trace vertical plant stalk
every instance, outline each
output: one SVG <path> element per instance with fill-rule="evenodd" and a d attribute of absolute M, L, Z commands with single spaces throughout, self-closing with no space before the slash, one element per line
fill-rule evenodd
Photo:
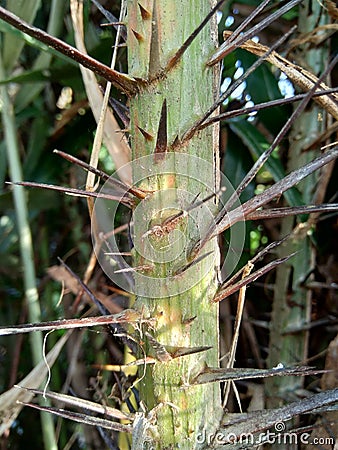
<path fill-rule="evenodd" d="M 128 33 L 128 55 L 129 75 L 138 78 L 150 79 L 152 83 L 144 86 L 139 94 L 130 99 L 131 139 L 133 160 L 153 154 L 155 170 L 163 159 L 168 146 L 183 134 L 215 101 L 218 71 L 206 67 L 207 58 L 215 48 L 213 37 L 218 36 L 215 20 L 208 24 L 189 47 L 177 64 L 164 75 L 161 70 L 189 36 L 209 13 L 212 5 L 206 1 L 177 0 L 143 1 L 142 5 L 137 1 L 129 0 L 127 21 Z M 213 433 L 217 430 L 221 414 L 220 389 L 218 383 L 196 386 L 189 386 L 190 377 L 200 372 L 206 366 L 219 367 L 218 305 L 210 303 L 217 289 L 216 267 L 212 265 L 205 276 L 196 286 L 177 295 L 157 298 L 138 297 L 134 307 L 156 320 L 154 327 L 144 330 L 141 337 L 145 344 L 144 348 L 147 354 L 152 352 L 152 344 L 145 331 L 163 346 L 192 347 L 211 346 L 207 351 L 173 359 L 168 359 L 147 367 L 145 374 L 139 384 L 140 396 L 148 411 L 154 408 L 155 431 L 143 448 L 175 448 L 183 443 L 191 449 L 202 448 L 205 444 L 197 442 L 202 433 Z M 202 175 L 217 185 L 218 143 L 218 129 L 204 130 L 185 144 L 184 148 L 175 151 L 199 157 L 208 162 L 210 173 Z M 171 176 L 145 180 L 142 186 L 145 190 L 154 191 L 168 188 L 179 189 L 179 181 L 175 174 Z M 210 193 L 196 191 L 198 184 L 194 179 L 202 170 L 192 163 L 188 170 L 185 189 L 203 198 Z M 204 251 L 219 253 L 217 243 L 214 238 Z M 135 266 L 153 262 L 135 257 Z M 155 209 L 165 211 L 166 204 L 159 201 Z M 178 289 L 185 280 L 177 279 Z M 135 235 L 140 232 L 135 222 Z"/>
<path fill-rule="evenodd" d="M 311 291 L 302 286 L 302 282 L 309 276 L 309 269 L 314 266 L 315 256 L 310 237 L 313 224 L 311 220 L 296 223 L 291 216 L 282 221 L 281 236 L 291 233 L 291 237 L 279 252 L 282 257 L 294 252 L 298 252 L 289 262 L 278 267 L 276 275 L 270 337 L 268 367 L 274 367 L 279 363 L 290 365 L 305 362 L 308 355 L 308 331 L 304 331 L 304 327 L 310 323 L 311 317 Z M 321 114 L 325 115 L 318 105 L 313 104 L 310 109 L 302 113 L 293 126 L 290 137 L 290 143 L 288 167 L 289 171 L 312 160 L 315 152 L 302 152 L 324 130 L 325 118 L 318 120 Z M 303 388 L 304 378 L 291 377 L 287 380 L 282 377 L 275 377 L 266 380 L 267 406 L 272 408 L 292 399 L 297 390 Z M 311 31 L 318 25 L 322 25 L 326 18 L 324 8 L 317 2 L 306 1 L 301 6 L 299 12 L 299 31 L 304 34 Z M 318 48 L 308 49 L 306 45 L 300 48 L 298 56 L 302 62 L 315 74 L 322 73 L 328 60 L 328 51 L 326 46 L 322 45 Z M 302 195 L 304 204 L 312 204 L 315 197 L 314 190 L 318 181 L 318 173 L 314 173 L 298 185 Z M 287 330 L 299 328 L 299 332 L 288 335 Z"/>
<path fill-rule="evenodd" d="M 28 215 L 26 199 L 23 186 L 13 186 L 13 192 L 18 228 L 21 256 L 23 267 L 24 289 L 28 312 L 28 318 L 31 323 L 36 323 L 41 321 L 41 314 L 37 288 L 31 232 L 28 219 Z M 0 86 L 0 106 L 4 131 L 11 182 L 18 182 L 22 181 L 22 172 L 17 139 L 17 133 L 13 106 L 8 94 L 6 86 Z M 57 450 L 57 445 L 54 430 L 53 419 L 49 414 L 41 413 L 41 418 L 44 443 L 46 449 L 51 450 Z M 30 340 L 33 363 L 36 367 L 41 362 L 42 358 L 43 338 L 41 333 L 38 332 L 30 334 Z M 0 79 L 5 79 L 5 73 L 2 58 L 0 53 Z"/>

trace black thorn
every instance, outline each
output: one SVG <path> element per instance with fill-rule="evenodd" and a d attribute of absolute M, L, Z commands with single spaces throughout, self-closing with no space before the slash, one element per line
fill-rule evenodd
<path fill-rule="evenodd" d="M 179 138 L 177 134 L 171 146 L 172 148 L 176 148 L 178 147 L 180 143 L 180 139 Z"/>
<path fill-rule="evenodd" d="M 156 145 L 155 150 L 155 160 L 158 160 L 167 150 L 167 106 L 166 99 L 164 99 L 161 111 L 161 114 L 158 129 Z"/>
<path fill-rule="evenodd" d="M 215 252 L 211 251 L 197 257 L 190 262 L 182 268 L 178 269 L 174 274 L 175 276 L 181 274 L 193 266 L 197 264 Z"/>
<path fill-rule="evenodd" d="M 112 97 L 109 97 L 109 103 L 113 109 L 115 113 L 116 113 L 123 123 L 123 124 L 127 129 L 129 128 L 130 120 L 130 115 L 129 108 L 117 100 Z"/>
<path fill-rule="evenodd" d="M 137 126 L 138 130 L 139 130 L 146 140 L 146 141 L 150 142 L 154 140 L 154 139 L 153 135 L 152 135 L 143 129 L 141 127 Z"/>
<path fill-rule="evenodd" d="M 151 17 L 152 16 L 150 12 L 144 7 L 139 3 L 138 4 L 143 21 L 144 20 L 149 20 Z"/>
<path fill-rule="evenodd" d="M 185 52 L 197 36 L 222 4 L 225 0 L 220 0 L 215 6 L 209 13 L 201 23 L 192 33 L 186 40 L 182 45 L 170 59 L 167 64 L 163 72 L 165 73 L 174 67 L 179 61 Z"/>
<path fill-rule="evenodd" d="M 144 40 L 144 36 L 140 33 L 137 31 L 133 29 L 131 29 L 131 30 L 138 41 L 139 42 L 143 42 Z"/>

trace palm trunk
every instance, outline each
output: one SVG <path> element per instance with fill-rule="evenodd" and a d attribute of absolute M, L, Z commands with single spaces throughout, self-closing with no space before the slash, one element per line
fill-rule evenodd
<path fill-rule="evenodd" d="M 215 22 L 208 24 L 186 51 L 182 59 L 165 73 L 160 73 L 175 52 L 200 23 L 211 9 L 209 2 L 198 0 L 164 0 L 160 2 L 148 0 L 142 3 L 129 0 L 128 5 L 128 57 L 129 73 L 132 77 L 152 80 L 130 101 L 132 161 L 140 161 L 134 167 L 134 181 L 145 190 L 153 192 L 136 208 L 134 224 L 135 266 L 142 269 L 136 273 L 136 309 L 155 320 L 153 325 L 140 332 L 146 356 L 155 356 L 156 364 L 148 365 L 139 385 L 141 397 L 148 411 L 154 408 L 156 419 L 148 429 L 149 448 L 173 448 L 187 441 L 190 449 L 202 447 L 203 434 L 211 434 L 217 430 L 221 413 L 219 384 L 192 386 L 191 381 L 206 365 L 214 367 L 219 366 L 218 333 L 218 306 L 210 302 L 217 288 L 218 245 L 213 239 L 202 252 L 214 253 L 187 271 L 175 276 L 189 261 L 186 257 L 190 245 L 197 241 L 200 233 L 189 216 L 181 218 L 156 234 L 151 232 L 167 218 L 178 212 L 198 195 L 202 199 L 217 187 L 218 130 L 208 128 L 197 134 L 183 146 L 175 145 L 175 153 L 171 153 L 173 141 L 179 142 L 183 132 L 214 103 L 217 78 L 215 70 L 206 67 L 205 63 L 215 46 L 212 36 L 217 36 Z M 211 347 L 201 352 L 174 358 L 174 347 Z M 193 216 L 200 224 L 204 221 L 203 208 Z M 170 249 L 172 257 L 163 256 L 162 248 Z"/>

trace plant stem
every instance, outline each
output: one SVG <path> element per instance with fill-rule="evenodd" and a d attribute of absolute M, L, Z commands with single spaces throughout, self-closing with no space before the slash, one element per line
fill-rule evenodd
<path fill-rule="evenodd" d="M 128 34 L 129 76 L 151 79 L 151 84 L 130 100 L 131 136 L 133 160 L 150 155 L 154 160 L 154 172 L 161 171 L 161 162 L 166 159 L 165 153 L 157 153 L 173 142 L 176 136 L 181 137 L 186 129 L 214 103 L 217 72 L 204 66 L 208 57 L 215 47 L 211 36 L 215 34 L 215 29 L 208 23 L 174 67 L 160 77 L 156 76 L 190 35 L 210 12 L 211 6 L 207 1 L 180 1 L 164 0 L 160 2 L 149 1 L 142 4 L 146 11 L 141 11 L 137 1 L 128 1 Z M 156 430 L 144 448 L 162 449 L 185 445 L 191 449 L 205 447 L 197 441 L 199 433 L 214 433 L 218 427 L 221 413 L 220 392 L 218 383 L 207 386 L 190 386 L 189 380 L 193 373 L 203 371 L 204 365 L 219 367 L 218 306 L 210 303 L 217 289 L 216 267 L 212 264 L 203 278 L 192 288 L 184 290 L 185 276 L 177 280 L 178 295 L 170 293 L 164 297 L 153 298 L 154 282 L 142 287 L 149 295 L 138 296 L 134 307 L 157 320 L 154 327 L 143 331 L 144 349 L 148 355 L 154 351 L 145 331 L 163 346 L 193 347 L 206 346 L 213 347 L 204 352 L 159 362 L 147 367 L 145 375 L 139 383 L 141 398 L 149 411 L 154 408 L 156 419 Z M 218 143 L 217 127 L 193 137 L 181 151 L 192 158 L 197 156 L 209 163 L 206 174 L 203 169 L 191 161 L 186 168 L 186 179 L 179 176 L 180 168 L 174 162 L 172 175 L 144 180 L 142 188 L 152 191 L 183 188 L 194 196 L 200 194 L 201 200 L 211 193 L 206 191 L 201 179 L 213 180 L 213 190 L 217 183 Z M 152 277 L 165 277 L 171 263 L 156 265 Z M 168 206 L 167 199 L 158 197 L 155 201 L 155 210 L 165 212 Z M 219 255 L 216 241 L 212 240 L 204 251 Z M 135 262 L 136 266 L 149 263 L 138 256 Z M 142 233 L 139 221 L 135 225 L 135 235 Z M 135 165 L 135 172 L 142 171 L 142 163 Z M 189 240 L 193 240 L 193 231 L 189 230 Z"/>

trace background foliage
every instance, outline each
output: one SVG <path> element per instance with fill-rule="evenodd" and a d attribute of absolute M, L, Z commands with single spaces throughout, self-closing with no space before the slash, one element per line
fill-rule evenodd
<path fill-rule="evenodd" d="M 22 36 L 13 41 L 14 33 L 1 21 L 1 41 L 6 77 L 1 83 L 6 85 L 14 104 L 16 129 L 24 180 L 81 188 L 85 185 L 85 173 L 53 153 L 54 149 L 62 150 L 89 162 L 96 125 L 88 104 L 80 72 L 76 64 L 49 51 L 43 52 L 35 46 L 25 45 L 21 52 Z M 29 223 L 33 237 L 34 261 L 41 313 L 40 320 L 50 320 L 77 315 L 90 311 L 90 302 L 68 278 L 62 289 L 57 257 L 61 257 L 81 277 L 86 271 L 91 253 L 90 224 L 85 200 L 41 189 L 27 189 L 25 193 L 29 214 Z M 50 388 L 54 391 L 63 391 L 68 374 L 75 395 L 116 406 L 125 401 L 126 387 L 130 382 L 110 371 L 98 369 L 101 364 L 121 364 L 124 360 L 124 349 L 121 342 L 111 338 L 107 332 L 81 331 L 74 334 L 52 370 Z M 312 308 L 311 321 L 308 325 L 309 343 L 306 359 L 293 362 L 324 368 L 328 345 L 337 334 L 337 283 L 338 264 L 336 235 L 338 225 L 336 213 L 319 217 L 311 229 L 309 243 L 313 258 L 309 273 L 299 282 L 311 295 Z M 4 183 L 9 177 L 5 143 L 3 139 L 0 144 L 0 323 L 4 325 L 29 322 L 25 301 L 17 222 L 11 188 Z M 292 105 L 282 105 L 249 116 L 240 116 L 221 123 L 222 171 L 236 187 L 250 167 L 290 116 Z M 265 367 L 269 352 L 269 333 L 275 284 L 275 273 L 270 273 L 251 285 L 248 291 L 236 362 L 237 367 Z M 265 64 L 250 75 L 240 90 L 224 103 L 222 110 L 227 111 L 283 97 L 285 88 L 295 89 L 287 79 L 281 84 L 280 72 Z M 33 366 L 30 345 L 26 334 L 0 339 L 0 392 L 5 391 L 29 372 Z M 101 26 L 107 21 L 94 5 L 85 1 L 85 36 L 88 53 L 108 65 L 115 36 L 114 28 Z M 35 25 L 74 45 L 74 40 L 67 2 L 31 2 L 28 14 L 36 9 Z M 2 448 L 43 448 L 37 411 L 25 408 L 13 425 L 10 433 L 2 438 Z M 289 140 L 285 139 L 242 196 L 244 200 L 261 191 L 288 172 L 291 149 Z M 240 266 L 247 262 L 261 247 L 281 237 L 281 218 L 267 221 L 247 223 L 245 251 L 241 256 Z M 83 429 L 73 423 L 59 421 L 60 448 L 103 448 L 102 439 L 96 431 Z M 127 305 L 128 299 L 117 292 L 97 265 L 88 284 L 96 295 L 110 303 L 115 313 Z M 253 0 L 228 2 L 220 15 L 220 30 L 236 28 L 259 2 Z M 241 49 L 237 49 L 224 59 L 222 71 L 222 85 L 236 78 L 252 64 L 256 57 Z M 234 319 L 236 312 L 236 293 L 221 305 L 221 350 L 224 355 L 230 347 Z M 270 45 L 299 20 L 297 9 L 277 20 L 260 35 L 260 42 Z M 264 404 L 261 384 L 239 382 L 237 386 L 244 410 Z M 337 167 L 332 167 L 322 201 L 336 200 Z M 308 202 L 300 188 L 294 188 L 285 197 L 286 204 L 297 205 Z M 321 389 L 320 376 L 305 378 L 302 395 Z M 326 52 L 328 59 L 333 55 L 338 36 L 330 35 L 318 48 Z M 115 169 L 107 150 L 103 147 L 99 166 L 109 174 Z M 119 2 L 102 0 L 101 4 L 118 18 Z M 118 55 L 117 68 L 126 73 L 126 50 L 122 47 Z M 232 396 L 228 404 L 229 411 L 239 411 L 236 399 Z M 304 417 L 298 425 L 305 426 L 314 424 L 314 418 Z M 319 111 L 317 119 L 325 121 L 324 129 L 331 125 L 328 118 Z M 335 139 L 334 133 L 329 139 L 315 142 L 315 149 Z M 111 96 L 120 101 L 126 101 L 113 87 Z M 336 68 L 331 75 L 332 87 L 337 82 Z M 48 348 L 57 338 L 56 333 L 48 338 Z M 268 255 L 258 264 L 265 265 L 273 256 Z M 291 280 L 285 295 L 291 295 L 293 289 Z M 289 59 L 295 58 L 295 50 L 289 48 Z M 222 246 L 227 247 L 226 233 L 222 238 Z M 19 16 L 24 18 L 25 11 L 18 11 Z M 308 217 L 300 217 L 297 221 L 305 221 Z M 336 20 L 328 14 L 328 21 Z M 335 364 L 330 359 L 326 364 Z"/>

